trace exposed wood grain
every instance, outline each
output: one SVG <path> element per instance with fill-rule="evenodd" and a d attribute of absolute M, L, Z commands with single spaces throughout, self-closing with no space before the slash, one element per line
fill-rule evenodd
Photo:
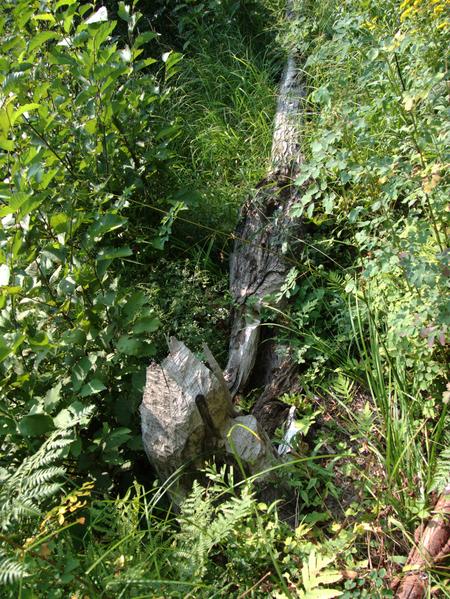
<path fill-rule="evenodd" d="M 229 390 L 222 377 L 217 376 L 182 343 L 173 338 L 169 344 L 170 354 L 160 365 L 154 363 L 149 366 L 142 404 L 140 409 L 143 444 L 148 457 L 162 481 L 168 480 L 186 465 L 188 470 L 178 477 L 170 491 L 175 503 L 179 504 L 191 488 L 196 469 L 204 463 L 204 459 L 214 454 L 227 453 L 230 459 L 238 459 L 248 470 L 249 474 L 255 474 L 272 466 L 275 455 L 269 439 L 253 416 L 237 415 L 232 405 Z"/>

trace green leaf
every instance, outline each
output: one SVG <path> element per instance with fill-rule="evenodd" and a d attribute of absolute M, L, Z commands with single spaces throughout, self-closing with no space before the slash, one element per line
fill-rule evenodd
<path fill-rule="evenodd" d="M 42 45 L 47 41 L 51 39 L 56 39 L 60 36 L 57 33 L 49 31 L 43 31 L 36 34 L 32 39 L 29 44 L 29 51 L 31 52 Z"/>
<path fill-rule="evenodd" d="M 22 436 L 26 437 L 31 436 L 39 436 L 53 430 L 54 426 L 53 419 L 49 415 L 45 414 L 32 414 L 26 416 L 19 422 L 18 427 L 20 432 Z"/>
<path fill-rule="evenodd" d="M 19 107 L 13 114 L 12 117 L 12 124 L 14 124 L 17 119 L 23 114 L 30 111 L 38 109 L 40 105 L 36 103 L 29 103 Z"/>
<path fill-rule="evenodd" d="M 105 445 L 107 450 L 114 449 L 125 443 L 130 439 L 131 435 L 131 431 L 129 428 L 121 427 L 112 431 L 108 436 Z"/>
<path fill-rule="evenodd" d="M 0 362 L 1 362 L 12 353 L 12 350 L 10 346 L 5 344 L 1 339 L 0 341 Z"/>
<path fill-rule="evenodd" d="M 133 49 L 137 49 L 149 41 L 155 39 L 158 35 L 158 34 L 152 31 L 147 31 L 138 35 L 135 40 L 133 44 Z"/>
<path fill-rule="evenodd" d="M 80 438 L 77 438 L 71 445 L 70 450 L 71 454 L 75 457 L 79 457 L 82 451 L 82 442 Z"/>
<path fill-rule="evenodd" d="M 63 383 L 59 382 L 47 392 L 45 396 L 44 403 L 45 408 L 47 412 L 51 412 L 56 406 L 59 402 L 61 397 L 61 392 L 62 384 Z"/>
<path fill-rule="evenodd" d="M 54 48 L 49 53 L 50 57 L 49 64 L 66 65 L 72 66 L 77 68 L 78 64 L 77 61 L 70 56 L 59 51 Z"/>
<path fill-rule="evenodd" d="M 15 295 L 19 294 L 22 290 L 22 287 L 18 286 L 5 286 L 0 290 L 2 294 L 7 295 Z"/>
<path fill-rule="evenodd" d="M 96 241 L 100 240 L 103 235 L 119 228 L 126 224 L 127 219 L 118 215 L 110 213 L 96 217 L 95 221 L 89 228 L 87 232 L 88 237 L 92 238 Z"/>
<path fill-rule="evenodd" d="M 84 385 L 79 393 L 80 397 L 84 397 L 99 393 L 107 388 L 105 386 L 99 379 L 95 378 Z"/>
<path fill-rule="evenodd" d="M 143 347 L 143 345 L 141 341 L 137 339 L 127 336 L 129 335 L 124 335 L 119 338 L 116 347 L 119 352 L 128 355 L 135 355 L 133 356 L 139 355 Z"/>
<path fill-rule="evenodd" d="M 130 6 L 125 4 L 122 0 L 119 4 L 118 8 L 117 13 L 119 17 L 120 18 L 128 23 L 131 21 Z"/>
<path fill-rule="evenodd" d="M 67 233 L 70 229 L 70 222 L 71 220 L 68 214 L 62 213 L 57 213 L 50 216 L 50 224 L 51 226 L 57 234 L 62 233 Z"/>
<path fill-rule="evenodd" d="M 70 6 L 79 0 L 58 0 L 55 5 L 55 10 L 63 6 Z"/>
<path fill-rule="evenodd" d="M 6 138 L 12 125 L 11 120 L 13 109 L 11 102 L 4 107 L 0 109 L 0 133 Z"/>
<path fill-rule="evenodd" d="M 10 152 L 14 150 L 14 141 L 10 140 L 3 136 L 0 136 L 0 148 L 2 149 Z"/>
<path fill-rule="evenodd" d="M 130 321 L 140 310 L 148 301 L 146 295 L 141 291 L 137 291 L 131 295 L 123 308 L 123 312 Z"/>
<path fill-rule="evenodd" d="M 133 334 L 150 333 L 155 332 L 160 326 L 160 321 L 157 317 L 151 318 L 153 317 L 146 317 L 138 320 L 135 324 L 133 328 Z"/>
<path fill-rule="evenodd" d="M 47 335 L 44 331 L 38 331 L 33 337 L 29 336 L 28 341 L 30 345 L 35 351 L 40 349 L 49 347 L 50 343 L 49 339 Z"/>
<path fill-rule="evenodd" d="M 171 51 L 163 54 L 162 59 L 165 64 L 166 74 L 166 80 L 170 79 L 174 75 L 176 74 L 177 70 L 175 67 L 177 63 L 181 61 L 184 56 L 180 53 Z"/>
<path fill-rule="evenodd" d="M 138 434 L 140 435 L 135 435 L 128 441 L 127 446 L 130 449 L 134 451 L 143 451 L 143 446 L 142 435 Z"/>
<path fill-rule="evenodd" d="M 154 64 L 158 61 L 150 56 L 149 58 L 142 60 L 139 61 L 134 64 L 134 71 L 139 71 L 150 65 Z"/>
<path fill-rule="evenodd" d="M 94 411 L 94 406 L 85 406 L 79 401 L 75 401 L 67 408 L 61 410 L 54 420 L 55 426 L 61 429 L 66 429 L 79 424 L 83 426 L 88 424 Z"/>
<path fill-rule="evenodd" d="M 332 599 L 340 596 L 344 593 L 338 590 L 328 589 L 315 589 L 309 591 L 305 594 L 301 595 L 302 599 Z"/>
<path fill-rule="evenodd" d="M 52 23 L 56 23 L 55 17 L 52 14 L 48 13 L 42 13 L 33 16 L 32 19 L 36 21 L 47 21 Z"/>
<path fill-rule="evenodd" d="M 101 7 L 94 13 L 89 16 L 84 22 L 86 24 L 93 24 L 101 22 L 106 22 L 108 19 L 108 13 L 106 7 Z"/>
<path fill-rule="evenodd" d="M 72 375 L 71 375 L 73 391 L 77 392 L 81 387 L 87 375 L 91 369 L 92 365 L 90 361 L 87 357 L 82 357 L 78 362 L 72 369 Z"/>
<path fill-rule="evenodd" d="M 107 260 L 111 260 L 115 259 L 129 256 L 133 254 L 132 250 L 127 245 L 126 247 L 116 248 L 102 248 L 98 253 L 96 259 L 98 261 Z"/>
<path fill-rule="evenodd" d="M 303 585 L 306 591 L 306 597 L 316 598 L 325 597 L 336 597 L 343 593 L 331 589 L 327 590 L 317 589 L 320 584 L 330 584 L 341 580 L 342 576 L 339 572 L 333 570 L 328 571 L 324 570 L 328 565 L 334 561 L 335 557 L 326 557 L 319 554 L 318 555 L 314 549 L 310 552 L 308 560 L 304 562 L 301 572 Z M 323 591 L 327 591 L 328 595 L 320 595 Z"/>
<path fill-rule="evenodd" d="M 75 346 L 83 346 L 86 342 L 86 333 L 81 329 L 75 329 L 71 330 L 65 331 L 61 337 L 61 342 L 66 345 Z"/>

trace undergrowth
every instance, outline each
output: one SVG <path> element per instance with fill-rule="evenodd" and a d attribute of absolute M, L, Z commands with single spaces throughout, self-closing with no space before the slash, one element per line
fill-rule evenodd
<path fill-rule="evenodd" d="M 4 174 L 0 189 L 0 395 L 0 580 L 2 596 L 26 598 L 92 597 L 273 597 L 332 598 L 393 597 L 388 584 L 401 573 L 417 527 L 429 517 L 432 504 L 449 480 L 449 389 L 446 376 L 449 319 L 446 186 L 448 119 L 446 96 L 448 29 L 445 1 L 304 0 L 294 3 L 296 18 L 288 25 L 280 2 L 234 1 L 107 3 L 111 11 L 74 1 L 5 1 L 0 8 L 0 165 Z M 304 243 L 291 242 L 293 267 L 282 290 L 290 305 L 279 318 L 280 334 L 301 369 L 297 390 L 281 399 L 297 407 L 297 435 L 278 477 L 297 494 L 294 527 L 282 520 L 278 504 L 260 501 L 254 479 L 235 479 L 233 469 L 209 465 L 178 512 L 170 506 L 169 484 L 156 482 L 143 456 L 137 412 L 148 362 L 164 356 L 167 336 L 177 335 L 198 353 L 204 340 L 225 363 L 229 305 L 225 272 L 238 208 L 266 172 L 278 79 L 287 50 L 301 56 L 307 93 L 303 103 L 302 140 L 305 160 L 296 183 L 303 193 L 293 213 L 305 223 Z M 435 596 L 449 596 L 448 571 L 438 568 L 426 572 Z M 267 298 L 265 316 L 272 321 L 271 298 Z"/>

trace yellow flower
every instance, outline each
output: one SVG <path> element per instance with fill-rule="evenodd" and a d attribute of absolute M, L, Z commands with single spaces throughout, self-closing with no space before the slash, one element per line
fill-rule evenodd
<path fill-rule="evenodd" d="M 411 0 L 403 0 L 403 1 L 400 5 L 400 11 L 402 11 L 410 4 Z"/>
<path fill-rule="evenodd" d="M 403 22 L 413 11 L 414 10 L 414 6 L 411 6 L 405 10 L 400 16 L 400 20 Z"/>

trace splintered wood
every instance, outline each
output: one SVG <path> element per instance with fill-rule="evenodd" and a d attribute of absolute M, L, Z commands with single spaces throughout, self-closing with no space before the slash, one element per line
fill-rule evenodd
<path fill-rule="evenodd" d="M 171 494 L 176 503 L 180 503 L 190 489 L 198 467 L 213 454 L 224 455 L 241 460 L 251 475 L 273 466 L 275 455 L 269 440 L 252 415 L 240 416 L 235 413 L 228 388 L 221 377 L 214 374 L 215 363 L 210 370 L 182 343 L 173 338 L 169 343 L 170 354 L 160 365 L 153 363 L 148 368 L 143 400 L 140 410 L 143 442 L 146 453 L 162 481 L 169 481 Z"/>

